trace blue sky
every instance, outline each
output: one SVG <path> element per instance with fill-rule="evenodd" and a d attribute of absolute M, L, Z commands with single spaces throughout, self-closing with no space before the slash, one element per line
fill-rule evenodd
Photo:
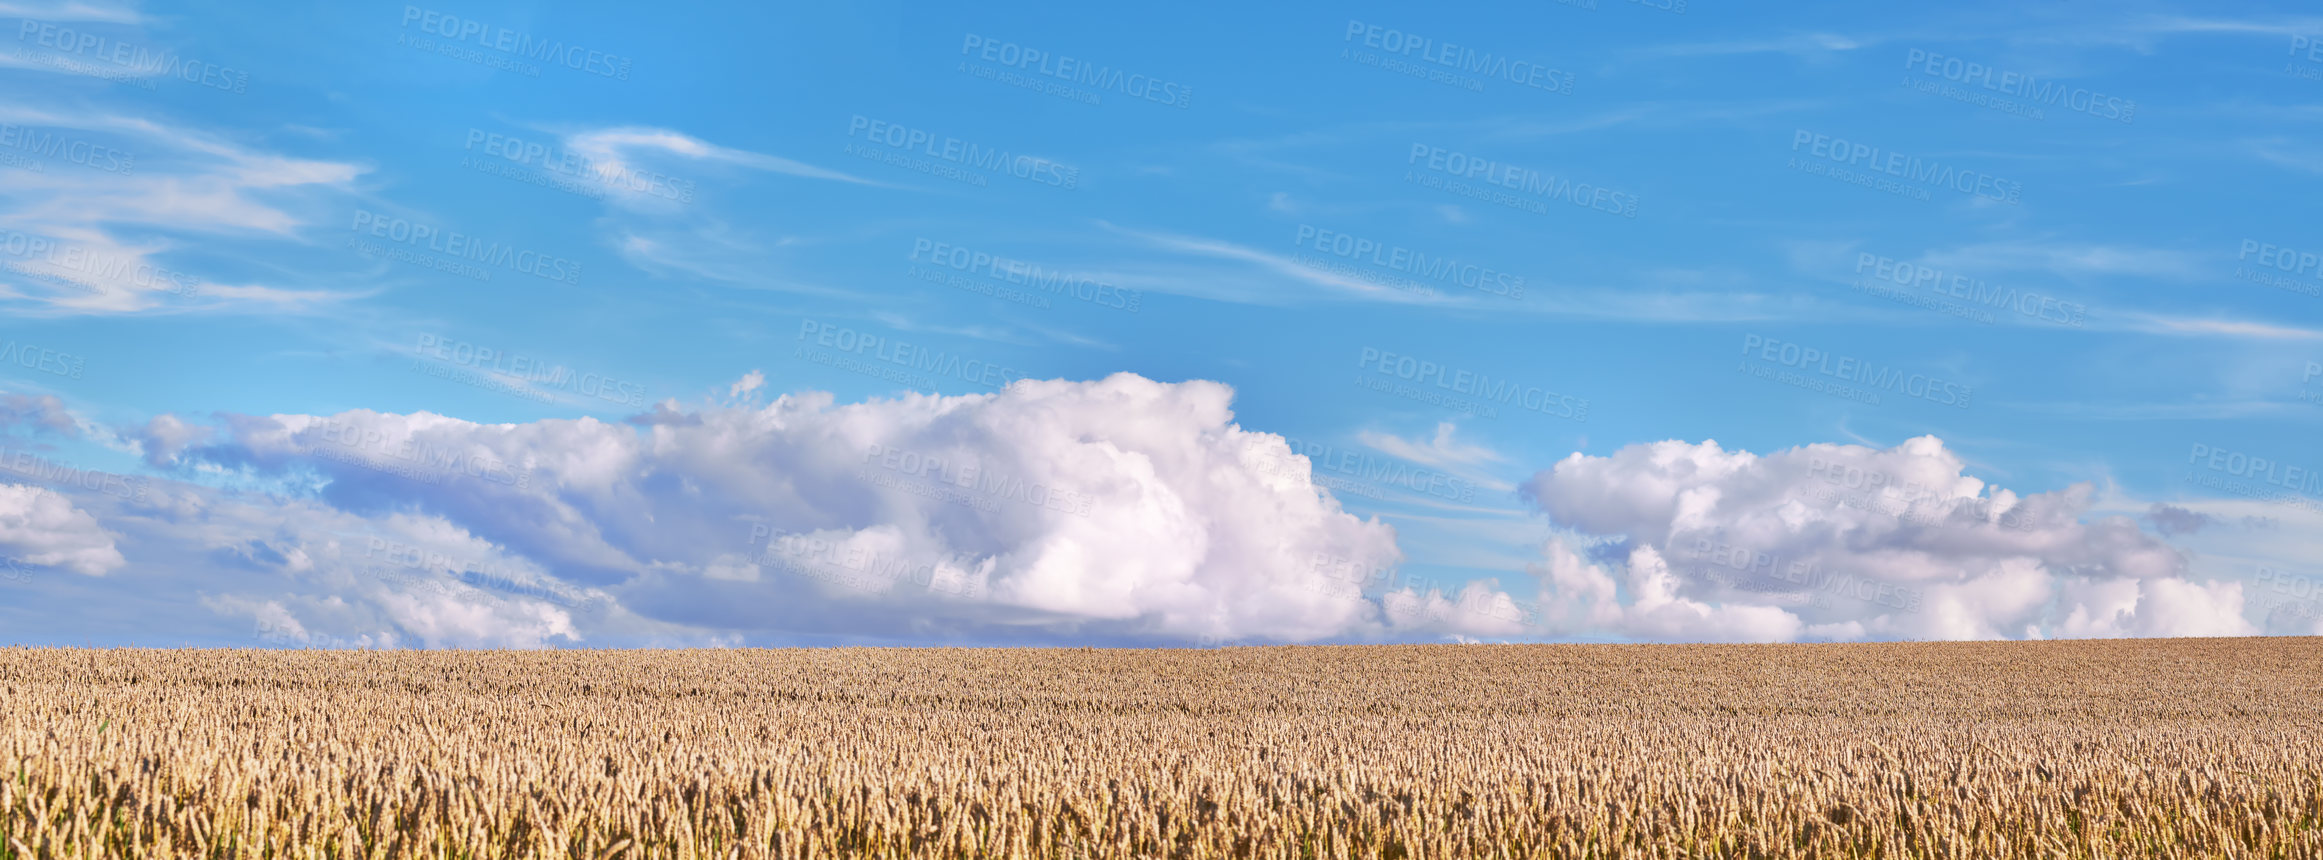
<path fill-rule="evenodd" d="M 562 644 L 1430 639 L 1958 638 L 2297 631 L 2308 621 L 2323 496 L 2323 240 L 2304 217 L 2323 182 L 2323 18 L 2298 8 L 1789 6 L 1600 1 L 1462 10 L 1297 4 L 1109 11 L 1020 8 L 403 6 L 9 5 L 0 60 L 0 296 L 9 451 L 147 483 L 206 514 L 167 513 L 50 476 L 0 540 L 20 570 L 0 638 L 31 642 L 125 641 L 142 632 L 193 641 L 327 644 Z M 768 597 L 827 607 L 828 626 L 709 613 L 720 561 L 603 536 L 748 511 L 582 503 L 587 451 L 560 434 L 590 416 L 643 445 L 693 446 L 631 489 L 688 499 L 698 478 L 767 468 L 807 442 L 684 438 L 709 412 L 771 410 L 778 395 L 891 405 L 910 391 L 979 403 L 1012 455 L 1089 484 L 1101 516 L 1124 481 L 1169 499 L 1121 511 L 1138 529 L 1183 515 L 1194 537 L 1113 545 L 1036 525 L 993 546 L 915 543 L 926 512 L 891 499 L 842 524 L 847 498 L 802 495 L 800 534 L 901 527 L 912 550 L 991 561 L 973 610 L 825 602 L 762 580 Z M 1914 622 L 1872 603 L 1806 608 L 1677 575 L 1673 599 L 1700 623 L 1648 622 L 1658 563 L 1761 514 L 1791 529 L 1746 552 L 1839 558 L 1851 539 L 1799 526 L 1796 486 L 1736 509 L 1782 451 L 1813 468 L 1932 436 L 1941 454 L 1910 454 L 1982 483 L 1964 494 L 2071 499 L 2030 545 L 1949 555 L 1953 536 L 1894 516 L 1866 526 L 1919 556 L 1836 559 L 1929 593 Z M 1326 511 L 1366 527 L 1322 536 L 1177 484 L 1250 466 L 1240 454 L 1198 468 L 1135 446 L 1144 465 L 1096 478 L 1008 429 L 1017 378 L 1093 386 L 1115 374 L 1230 388 L 1230 419 L 1098 410 L 1067 442 L 1137 437 L 1199 446 L 1226 427 L 1283 437 Z M 420 482 L 263 440 L 285 415 L 407 420 L 421 413 L 543 435 L 480 444 L 542 477 L 539 520 L 450 481 Z M 334 579 L 331 545 L 369 547 L 366 528 L 449 534 L 543 582 L 604 590 L 592 613 L 473 588 L 421 613 L 396 583 Z M 1389 568 L 1346 615 L 1233 613 L 1280 563 L 1226 552 L 1263 544 Z M 1100 600 L 1112 558 L 1190 541 L 1209 548 Z M 570 518 L 609 547 L 602 563 L 542 550 L 538 530 Z M 1462 608 L 1508 599 L 1520 624 L 1396 609 L 1435 588 Z M 1713 450 L 1769 459 L 1716 480 L 1653 471 Z M 1612 610 L 1587 609 L 1595 580 L 1553 573 L 1564 549 L 1600 567 Z M 1576 524 L 1659 486 L 1658 519 Z M 276 508 L 331 520 L 248 534 Z M 1562 461 L 1618 473 L 1595 499 Z M 2158 617 L 2196 588 L 2209 615 Z"/>

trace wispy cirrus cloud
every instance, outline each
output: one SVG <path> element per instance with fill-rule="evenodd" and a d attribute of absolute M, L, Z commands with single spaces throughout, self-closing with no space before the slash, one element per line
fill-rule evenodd
<path fill-rule="evenodd" d="M 2134 314 L 2128 327 L 2133 330 L 2166 335 L 2267 340 L 2294 340 L 2299 341 L 2323 339 L 2323 329 L 2311 328 L 2265 322 L 2209 317 L 2192 317 L 2157 314 Z"/>
<path fill-rule="evenodd" d="M 791 176 L 886 188 L 897 186 L 775 155 L 721 146 L 671 129 L 639 126 L 625 126 L 572 132 L 564 137 L 566 146 L 589 157 L 601 171 L 616 172 L 627 169 L 640 154 L 657 153 L 691 161 L 730 165 Z"/>
<path fill-rule="evenodd" d="M 1416 440 L 1376 431 L 1361 431 L 1359 438 L 1363 443 L 1381 452 L 1415 462 L 1435 466 L 1472 466 L 1505 460 L 1503 455 L 1486 446 L 1456 440 L 1457 426 L 1450 422 L 1440 422 L 1431 438 Z"/>
<path fill-rule="evenodd" d="M 147 19 L 135 6 L 124 4 L 88 3 L 77 0 L 65 0 L 65 2 L 48 3 L 0 2 L 0 17 L 10 17 L 54 21 L 91 22 L 131 25 L 142 23 Z"/>
<path fill-rule="evenodd" d="M 1776 53 L 1811 58 L 1859 50 L 1889 41 L 1887 36 L 1850 35 L 1828 32 L 1806 32 L 1781 36 L 1708 42 L 1680 43 L 1645 47 L 1636 52 L 1643 57 L 1727 57 L 1743 55 Z"/>
<path fill-rule="evenodd" d="M 104 168 L 19 173 L 0 188 L 0 226 L 11 238 L 0 258 L 0 298 L 30 316 L 57 316 L 147 313 L 311 311 L 349 298 L 343 291 L 250 282 L 245 276 L 215 276 L 182 259 L 180 253 L 235 242 L 304 244 L 303 232 L 320 221 L 328 203 L 349 198 L 370 168 L 360 162 L 299 157 L 271 151 L 202 130 L 104 110 L 60 110 L 21 106 L 0 107 L 0 120 L 45 140 L 71 139 L 79 147 L 106 147 L 112 154 Z"/>

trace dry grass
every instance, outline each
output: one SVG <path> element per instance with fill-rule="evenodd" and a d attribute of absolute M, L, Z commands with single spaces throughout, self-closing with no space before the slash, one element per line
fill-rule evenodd
<path fill-rule="evenodd" d="M 1686 647 L 1566 646 L 1231 649 L 1218 651 L 932 650 L 498 653 L 0 650 L 0 824 L 12 856 L 419 857 L 1107 856 L 1122 857 L 1876 856 L 1880 857 L 2151 856 L 2323 857 L 2323 644 L 2314 639 L 1992 644 Z"/>

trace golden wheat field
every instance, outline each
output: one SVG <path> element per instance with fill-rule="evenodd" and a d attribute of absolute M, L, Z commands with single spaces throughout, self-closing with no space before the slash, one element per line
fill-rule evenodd
<path fill-rule="evenodd" d="M 1389 646 L 1158 650 L 879 649 L 589 652 L 0 650 L 0 810 L 8 857 L 688 858 L 823 857 L 2323 857 L 2323 641 L 2301 638 L 2122 642 L 1771 646 Z"/>

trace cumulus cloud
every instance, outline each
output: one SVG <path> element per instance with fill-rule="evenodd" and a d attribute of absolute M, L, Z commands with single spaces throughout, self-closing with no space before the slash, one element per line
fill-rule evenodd
<path fill-rule="evenodd" d="M 708 406 L 686 414 L 667 404 L 641 426 L 585 419 L 488 426 L 431 414 L 225 416 L 217 441 L 186 448 L 184 460 L 288 480 L 314 478 L 321 503 L 358 516 L 424 515 L 661 622 L 707 629 L 882 636 L 951 632 L 965 635 L 1145 639 L 1256 637 L 1286 641 L 1384 634 L 1394 622 L 1379 603 L 1349 591 L 1318 558 L 1372 570 L 1400 562 L 1391 527 L 1352 516 L 1299 472 L 1264 468 L 1294 455 L 1280 436 L 1243 430 L 1232 421 L 1230 388 L 1213 382 L 1162 383 L 1123 373 L 1097 382 L 1025 381 L 997 394 L 926 396 L 837 405 L 828 394 L 785 395 L 762 407 Z M 415 636 L 433 629 L 449 641 L 489 625 L 440 613 L 421 624 L 412 604 L 395 626 Z M 567 629 L 540 618 L 530 626 L 544 639 Z"/>
<path fill-rule="evenodd" d="M 0 553 L 36 565 L 60 568 L 95 577 L 121 567 L 126 562 L 111 538 L 92 515 L 73 505 L 65 496 L 41 487 L 0 483 Z"/>
<path fill-rule="evenodd" d="M 2193 534 L 2212 524 L 2212 518 L 2205 514 L 2182 507 L 2155 503 L 2145 516 L 2146 521 L 2153 525 L 2157 531 L 2166 536 Z"/>
<path fill-rule="evenodd" d="M 80 436 L 79 422 L 56 395 L 29 395 L 9 394 L 0 397 L 0 429 L 7 429 L 17 425 L 25 425 L 35 432 L 50 432 L 70 438 Z"/>
<path fill-rule="evenodd" d="M 1211 382 L 1162 383 L 1123 373 L 1100 381 L 1025 381 L 997 393 L 841 402 L 817 391 L 738 400 L 725 385 L 692 408 L 671 399 L 628 421 L 577 419 L 486 425 L 435 414 L 218 415 L 201 425 L 164 415 L 136 434 L 148 463 L 200 482 L 162 481 L 135 495 L 16 489 L 0 499 L 0 554 L 96 575 L 142 599 L 209 608 L 212 639 L 309 645 L 516 647 L 826 641 L 1102 642 L 1459 640 L 1620 637 L 1653 641 L 1784 641 L 2248 634 L 2245 585 L 2192 577 L 2186 555 L 2140 527 L 2141 504 L 2094 517 L 2089 486 L 2024 495 L 1985 483 L 1932 436 L 1888 448 L 1818 444 L 1764 455 L 1681 441 L 1629 446 L 1604 457 L 1571 455 L 1518 488 L 1553 526 L 1534 563 L 1478 578 L 1452 569 L 1406 570 L 1392 527 L 1346 513 L 1281 437 L 1235 424 L 1229 387 Z M 1410 447 L 1451 463 L 1489 460 L 1445 429 Z M 2284 633 L 2315 626 L 2308 607 L 2288 604 L 2264 628 Z"/>
<path fill-rule="evenodd" d="M 738 400 L 749 398 L 764 386 L 765 380 L 763 373 L 759 370 L 754 369 L 730 385 L 728 391 L 728 398 Z"/>
<path fill-rule="evenodd" d="M 690 425 L 699 423 L 699 415 L 684 411 L 674 399 L 668 399 L 654 404 L 651 411 L 629 416 L 623 419 L 627 423 L 639 426 L 670 425 Z"/>
<path fill-rule="evenodd" d="M 2191 581 L 2185 554 L 2140 531 L 2129 516 L 2082 521 L 2092 494 L 2087 484 L 2024 497 L 1966 474 L 1964 462 L 1935 437 L 1920 437 L 1888 449 L 1821 443 L 1764 455 L 1674 441 L 1628 446 L 1606 457 L 1571 456 L 1521 485 L 1520 492 L 1562 529 L 1533 568 L 1550 621 L 1564 631 L 1599 629 L 1655 640 L 1953 639 L 2250 634 L 2239 583 Z"/>
<path fill-rule="evenodd" d="M 131 434 L 132 441 L 136 443 L 148 464 L 160 467 L 171 465 L 185 448 L 194 443 L 206 440 L 211 435 L 211 428 L 186 422 L 174 415 L 164 414 L 150 419 L 144 427 Z"/>
<path fill-rule="evenodd" d="M 164 480 L 137 495 L 84 494 L 80 503 L 139 559 L 86 586 L 48 596 L 107 606 L 106 611 L 55 615 L 0 610 L 6 626 L 22 635 L 106 636 L 139 641 L 157 635 L 236 647 L 256 643 L 303 647 L 533 647 L 590 643 L 588 632 L 606 636 L 614 643 L 691 645 L 704 640 L 626 612 L 602 591 L 564 584 L 540 565 L 475 536 L 440 516 L 407 511 L 352 513 L 317 499 L 229 490 Z"/>
<path fill-rule="evenodd" d="M 1407 585 L 1384 594 L 1380 600 L 1388 625 L 1399 634 L 1431 634 L 1456 641 L 1471 642 L 1486 638 L 1524 637 L 1533 632 L 1537 619 L 1535 611 L 1524 602 L 1502 590 L 1497 579 L 1468 582 L 1448 594 L 1444 587 Z"/>

